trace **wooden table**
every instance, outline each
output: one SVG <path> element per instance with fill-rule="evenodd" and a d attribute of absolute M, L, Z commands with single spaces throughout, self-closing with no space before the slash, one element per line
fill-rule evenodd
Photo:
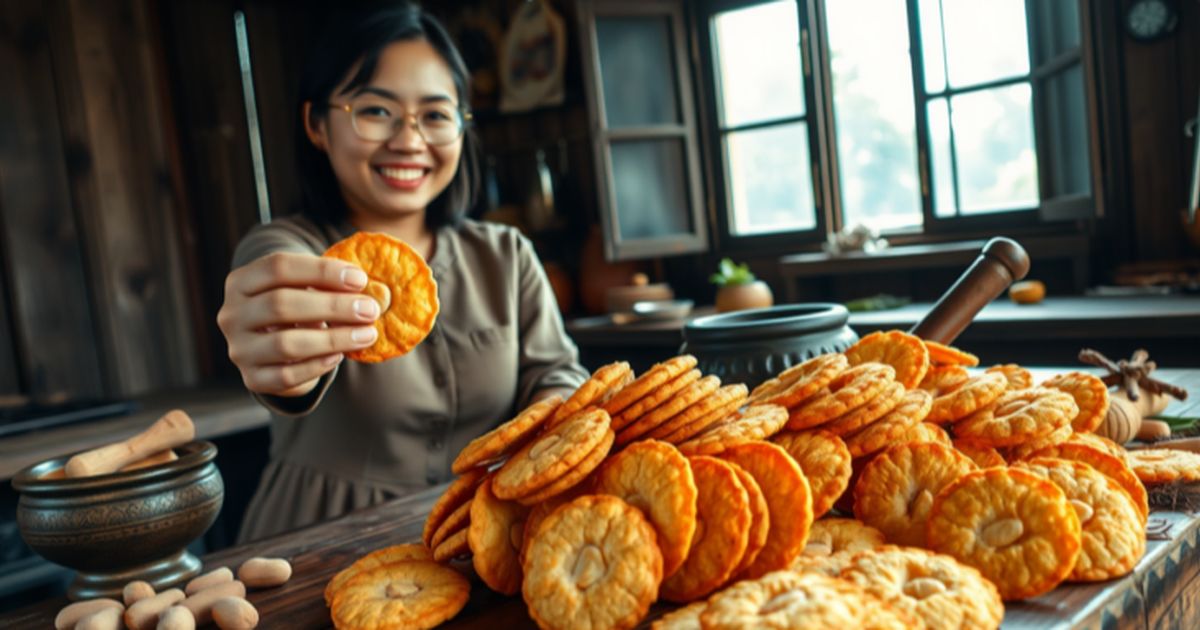
<path fill-rule="evenodd" d="M 1066 585 L 1035 599 L 1007 605 L 1003 627 L 1024 630 L 1034 628 L 1200 628 L 1200 516 L 1175 512 L 1155 511 L 1150 520 L 1166 520 L 1172 526 L 1163 539 L 1148 540 L 1146 554 L 1131 574 L 1113 581 L 1087 585 Z M 286 557 L 294 564 L 293 578 L 282 587 L 249 592 L 248 598 L 260 610 L 260 628 L 329 628 L 330 619 L 323 601 L 323 588 L 332 575 L 359 557 L 375 549 L 394 544 L 419 541 L 425 516 L 445 487 L 440 486 L 299 531 L 204 556 L 205 571 L 222 566 L 236 567 L 252 556 Z M 445 628 L 534 628 L 521 598 L 499 596 L 475 580 L 469 605 Z M 0 617 L 0 627 L 6 630 L 43 629 L 51 626 L 56 612 L 68 602 L 60 597 Z M 1189 387 L 1195 397 L 1200 397 L 1200 370 L 1160 370 L 1160 377 Z M 1175 403 L 1167 413 L 1179 413 L 1197 403 Z M 660 605 L 652 609 L 650 619 L 670 608 Z M 1036 370 L 1039 378 L 1050 371 Z"/>

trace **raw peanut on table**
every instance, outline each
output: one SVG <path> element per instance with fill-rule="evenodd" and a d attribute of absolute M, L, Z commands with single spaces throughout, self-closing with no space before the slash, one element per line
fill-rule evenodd
<path fill-rule="evenodd" d="M 217 601 L 212 608 L 212 617 L 217 626 L 223 630 L 248 630 L 256 627 L 259 621 L 259 615 L 255 607 L 246 600 L 239 597 L 224 597 Z"/>
<path fill-rule="evenodd" d="M 190 610 L 180 605 L 175 605 L 166 610 L 161 616 L 155 630 L 194 630 L 197 624 L 195 618 Z"/>
<path fill-rule="evenodd" d="M 190 596 L 208 588 L 231 581 L 235 578 L 232 570 L 227 567 L 220 567 L 197 577 L 188 582 L 184 589 L 185 595 Z"/>
<path fill-rule="evenodd" d="M 249 587 L 254 588 L 277 586 L 283 584 L 291 577 L 292 567 L 286 559 L 280 558 L 270 558 L 256 557 L 248 560 L 239 567 L 236 577 Z"/>
<path fill-rule="evenodd" d="M 212 606 L 221 598 L 229 596 L 245 597 L 246 592 L 244 583 L 238 580 L 234 580 L 211 587 L 186 598 L 180 605 L 190 610 L 193 614 L 199 627 L 211 621 Z"/>
<path fill-rule="evenodd" d="M 130 606 L 139 601 L 148 597 L 152 597 L 156 594 L 154 588 L 148 583 L 144 581 L 138 580 L 127 583 L 123 589 L 123 600 L 126 607 Z"/>
<path fill-rule="evenodd" d="M 80 601 L 73 603 L 61 609 L 55 619 L 55 630 L 68 630 L 74 627 L 77 622 L 83 618 L 107 608 L 115 608 L 124 611 L 124 605 L 114 599 L 103 598 Z"/>
<path fill-rule="evenodd" d="M 110 607 L 91 614 L 78 621 L 74 627 L 74 630 L 120 630 L 123 628 L 122 619 L 122 613 L 119 609 Z"/>
<path fill-rule="evenodd" d="M 129 630 L 153 630 L 156 626 L 160 616 L 165 610 L 185 599 L 184 591 L 176 588 L 161 592 L 152 597 L 141 600 L 131 606 L 125 611 L 124 618 L 125 624 Z"/>

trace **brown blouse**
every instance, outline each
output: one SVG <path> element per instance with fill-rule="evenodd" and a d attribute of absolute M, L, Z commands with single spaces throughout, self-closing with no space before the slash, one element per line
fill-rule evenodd
<path fill-rule="evenodd" d="M 245 542 L 310 524 L 448 480 L 452 460 L 467 442 L 508 418 L 544 388 L 575 388 L 589 376 L 578 362 L 578 350 L 566 334 L 549 282 L 529 241 L 512 227 L 466 220 L 458 226 L 439 229 L 430 267 L 438 286 L 440 312 L 431 334 L 407 355 L 373 365 L 346 361 L 325 377 L 311 394 L 296 399 L 256 396 L 272 413 L 270 460 L 246 514 L 239 538 Z M 355 231 L 352 226 L 319 226 L 304 218 L 288 217 L 254 229 L 240 243 L 232 261 L 235 268 L 267 254 L 280 251 L 321 254 L 328 246 Z"/>

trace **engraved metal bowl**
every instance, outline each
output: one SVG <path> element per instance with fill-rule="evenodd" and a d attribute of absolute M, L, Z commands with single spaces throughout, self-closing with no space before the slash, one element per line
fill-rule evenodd
<path fill-rule="evenodd" d="M 211 526 L 220 512 L 224 496 L 223 480 L 214 462 L 218 448 L 209 441 L 196 441 L 175 449 L 179 459 L 137 470 L 80 478 L 41 478 L 64 465 L 71 455 L 50 459 L 22 470 L 12 481 L 20 496 L 17 508 L 17 526 L 25 542 L 43 558 L 78 571 L 68 590 L 69 598 L 120 597 L 124 585 L 133 580 L 146 580 L 157 590 L 182 582 L 200 573 L 201 562 L 185 549 Z"/>
<path fill-rule="evenodd" d="M 725 383 L 744 383 L 751 389 L 789 367 L 822 354 L 843 351 L 858 340 L 858 335 L 848 326 L 849 312 L 843 305 L 831 303 L 780 304 L 765 308 L 744 310 L 698 318 L 686 324 L 683 330 L 684 342 L 680 352 L 694 354 L 699 362 L 698 367 L 704 374 L 716 374 Z"/>

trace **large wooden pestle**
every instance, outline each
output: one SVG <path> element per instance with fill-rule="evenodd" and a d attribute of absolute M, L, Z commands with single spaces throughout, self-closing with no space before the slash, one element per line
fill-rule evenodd
<path fill-rule="evenodd" d="M 195 427 L 189 416 L 181 410 L 172 410 L 158 420 L 145 431 L 126 440 L 79 454 L 71 458 L 64 467 L 67 477 L 73 478 L 105 474 L 117 471 L 123 467 L 160 452 L 183 445 L 193 440 L 195 435 Z"/>

